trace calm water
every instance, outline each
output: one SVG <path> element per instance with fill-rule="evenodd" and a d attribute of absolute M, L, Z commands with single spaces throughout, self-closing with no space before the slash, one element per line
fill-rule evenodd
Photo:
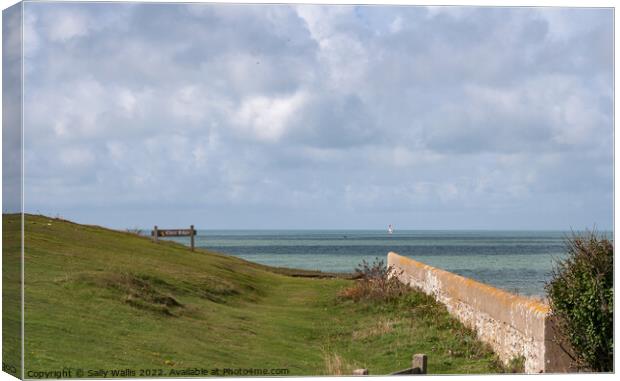
<path fill-rule="evenodd" d="M 248 231 L 225 231 L 209 230 L 197 232 L 196 246 L 234 255 L 252 261 L 273 266 L 337 272 L 351 272 L 364 259 L 371 262 L 376 256 L 385 260 L 388 252 L 393 251 L 425 263 L 511 291 L 527 295 L 544 295 L 544 283 L 549 277 L 554 258 L 563 258 L 565 249 L 564 240 L 567 232 L 489 231 L 397 231 L 391 236 L 385 231 L 288 230 Z M 187 243 L 188 238 L 177 241 Z"/>

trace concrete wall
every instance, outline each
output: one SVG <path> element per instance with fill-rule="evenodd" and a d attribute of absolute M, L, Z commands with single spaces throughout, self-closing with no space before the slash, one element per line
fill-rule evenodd
<path fill-rule="evenodd" d="M 396 271 L 396 276 L 404 283 L 421 290 L 445 305 L 450 313 L 467 326 L 475 330 L 480 340 L 488 343 L 505 364 L 515 357 L 525 356 L 525 371 L 529 373 L 552 372 L 564 372 L 569 371 L 570 360 L 553 340 L 554 324 L 549 315 L 549 307 L 542 303 L 436 268 L 424 264 L 390 251 L 387 261 Z"/>

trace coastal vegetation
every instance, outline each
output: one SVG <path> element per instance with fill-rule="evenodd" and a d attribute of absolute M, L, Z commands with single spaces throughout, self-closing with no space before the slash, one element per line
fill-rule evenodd
<path fill-rule="evenodd" d="M 613 243 L 607 238 L 592 231 L 581 234 L 574 233 L 566 242 L 568 255 L 565 259 L 557 261 L 552 277 L 546 288 L 552 313 L 557 319 L 559 328 L 556 339 L 573 360 L 573 365 L 580 370 L 600 372 L 613 372 Z"/>
<path fill-rule="evenodd" d="M 409 288 L 398 280 L 395 273 L 396 269 L 386 265 L 384 261 L 376 258 L 372 264 L 368 263 L 365 259 L 355 270 L 354 275 L 355 280 L 354 284 L 340 291 L 340 297 L 346 299 L 351 299 L 357 301 L 363 300 L 386 301 L 390 301 L 400 297 L 409 292 Z"/>
<path fill-rule="evenodd" d="M 143 236 L 41 216 L 25 215 L 25 363 L 26 373 L 59 368 L 83 369 L 84 377 L 100 375 L 97 371 L 110 369 L 157 370 L 149 376 L 177 376 L 189 369 L 276 369 L 283 375 L 349 374 L 355 368 L 368 368 L 371 374 L 385 374 L 409 367 L 412 353 L 427 353 L 429 373 L 488 373 L 505 371 L 489 348 L 477 340 L 475 334 L 450 316 L 444 307 L 422 293 L 403 287 L 386 298 L 347 297 L 348 290 L 364 282 L 333 274 L 272 268 L 218 253 L 202 250 L 191 251 L 183 245 L 167 241 L 154 242 Z M 19 229 L 19 215 L 3 215 L 4 229 Z M 4 246 L 6 258 L 19 260 L 19 246 Z M 4 309 L 5 321 L 20 321 L 15 309 Z"/>

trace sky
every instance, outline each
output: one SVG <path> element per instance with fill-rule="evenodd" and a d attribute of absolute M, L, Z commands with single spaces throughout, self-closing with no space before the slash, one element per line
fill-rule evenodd
<path fill-rule="evenodd" d="M 611 9 L 559 8 L 158 4 L 26 3 L 24 8 L 25 210 L 114 228 L 195 226 L 200 229 L 384 229 L 391 223 L 398 229 L 553 229 L 612 228 L 613 220 L 613 14 Z"/>

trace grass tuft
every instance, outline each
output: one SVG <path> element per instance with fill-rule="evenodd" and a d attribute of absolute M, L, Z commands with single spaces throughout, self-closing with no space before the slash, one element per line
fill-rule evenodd
<path fill-rule="evenodd" d="M 336 353 L 324 352 L 323 356 L 325 367 L 325 374 L 328 375 L 334 376 L 351 375 L 353 370 L 353 366 L 345 361 L 343 357 Z"/>
<path fill-rule="evenodd" d="M 525 371 L 525 357 L 521 356 L 519 356 L 511 359 L 507 365 L 505 367 L 504 372 L 507 373 L 524 373 Z"/>
<path fill-rule="evenodd" d="M 183 306 L 177 299 L 170 294 L 161 290 L 162 286 L 171 287 L 168 283 L 152 276 L 141 276 L 130 273 L 105 273 L 98 276 L 93 279 L 94 283 L 121 293 L 123 301 L 133 307 L 158 313 L 167 316 L 175 316 L 173 309 Z"/>
<path fill-rule="evenodd" d="M 368 327 L 363 327 L 362 329 L 356 330 L 352 333 L 353 340 L 364 340 L 373 337 L 387 334 L 393 331 L 394 326 L 399 322 L 386 317 L 381 317 L 375 324 Z"/>

